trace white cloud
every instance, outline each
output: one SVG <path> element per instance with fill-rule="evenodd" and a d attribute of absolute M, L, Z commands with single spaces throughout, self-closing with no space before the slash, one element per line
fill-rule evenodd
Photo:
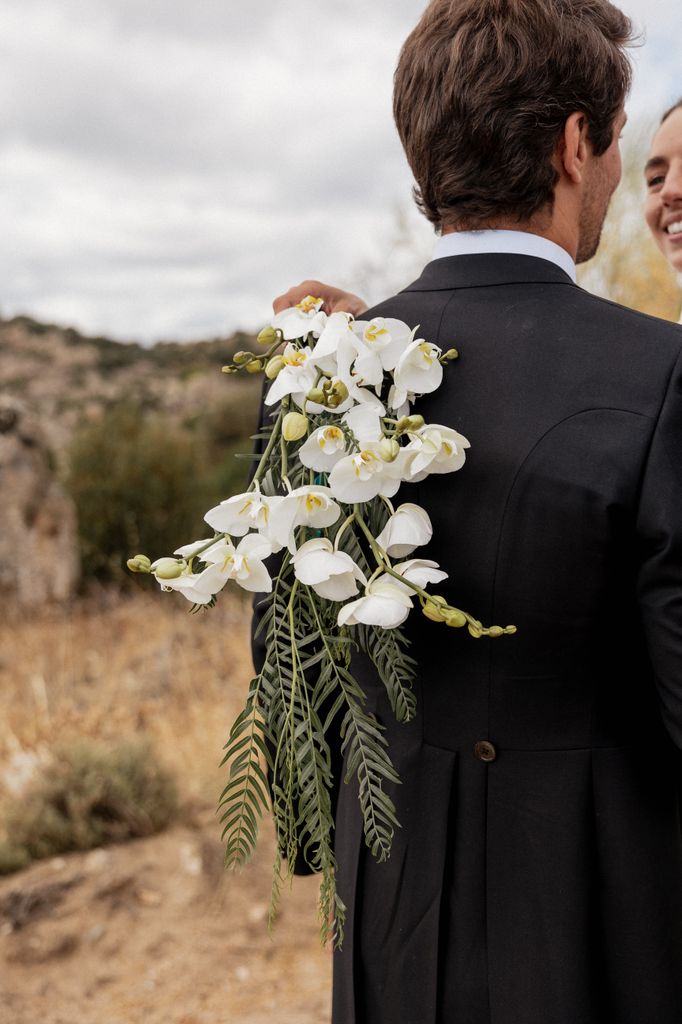
<path fill-rule="evenodd" d="M 329 0 L 323 6 L 304 0 L 233 6 L 222 0 L 59 0 L 6 0 L 0 8 L 0 210 L 5 244 L 0 255 L 2 313 L 22 311 L 122 337 L 195 337 L 258 324 L 267 314 L 269 298 L 293 282 L 312 275 L 352 284 L 354 271 L 389 237 L 395 202 L 409 203 L 410 179 L 391 120 L 391 77 L 401 43 L 420 12 L 411 0 Z M 648 44 L 638 55 L 638 79 L 631 105 L 634 114 L 662 109 L 680 90 L 675 40 L 682 24 L 677 0 L 628 0 L 622 7 L 648 28 Z"/>

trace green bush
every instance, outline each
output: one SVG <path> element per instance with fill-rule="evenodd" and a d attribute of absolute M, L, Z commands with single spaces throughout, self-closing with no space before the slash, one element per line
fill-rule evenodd
<path fill-rule="evenodd" d="M 6 874 L 24 867 L 33 860 L 154 834 L 160 831 L 174 819 L 178 805 L 177 791 L 174 779 L 158 762 L 147 740 L 128 740 L 110 750 L 99 745 L 83 742 L 55 749 L 52 761 L 39 775 L 29 790 L 9 806 L 3 823 L 8 839 L 0 844 L 0 873 Z"/>
<path fill-rule="evenodd" d="M 117 407 L 75 434 L 68 455 L 67 487 L 77 506 L 82 559 L 85 575 L 113 579 L 127 577 L 126 559 L 142 551 L 153 559 L 169 554 L 180 545 L 204 534 L 203 513 L 221 497 L 213 491 L 215 469 L 207 464 L 205 449 L 196 434 L 182 429 L 168 419 L 133 408 Z"/>

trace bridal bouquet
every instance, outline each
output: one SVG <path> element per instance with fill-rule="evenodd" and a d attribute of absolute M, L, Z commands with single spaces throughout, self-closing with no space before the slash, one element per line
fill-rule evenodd
<path fill-rule="evenodd" d="M 127 562 L 132 571 L 153 573 L 164 591 L 178 591 L 196 607 L 211 606 L 229 579 L 249 591 L 263 594 L 260 624 L 265 650 L 264 666 L 251 682 L 244 709 L 232 726 L 222 764 L 229 764 L 227 784 L 220 798 L 226 866 L 244 865 L 256 845 L 259 819 L 271 803 L 278 838 L 274 874 L 272 908 L 300 850 L 311 869 L 321 873 L 320 908 L 323 938 L 342 942 L 344 907 L 335 887 L 330 733 L 339 736 L 345 756 L 346 780 L 357 779 L 366 842 L 379 861 L 388 857 L 397 819 L 384 783 L 398 781 L 381 725 L 364 710 L 364 694 L 353 673 L 353 652 L 370 657 L 398 720 L 408 722 L 416 711 L 412 684 L 416 666 L 407 653 L 408 643 L 400 627 L 416 606 L 432 621 L 467 630 L 474 638 L 514 632 L 514 627 L 489 627 L 426 588 L 448 577 L 434 560 L 410 556 L 432 538 L 429 514 L 415 503 L 391 503 L 401 486 L 462 468 L 469 442 L 451 427 L 427 423 L 411 410 L 415 397 L 436 391 L 443 379 L 444 368 L 458 356 L 454 349 L 445 352 L 396 319 L 355 320 L 347 313 L 324 314 L 321 301 L 312 297 L 277 315 L 257 338 L 265 353 L 238 352 L 224 372 L 264 373 L 270 383 L 264 398 L 265 424 L 256 438 L 260 454 L 247 491 L 224 500 L 204 516 L 215 535 L 192 542 L 153 563 L 142 554 Z"/>

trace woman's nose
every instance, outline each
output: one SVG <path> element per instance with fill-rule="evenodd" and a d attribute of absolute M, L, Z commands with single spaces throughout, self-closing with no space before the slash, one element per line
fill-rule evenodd
<path fill-rule="evenodd" d="M 663 202 L 668 204 L 682 201 L 682 159 L 678 159 L 670 166 L 666 175 L 664 184 L 661 190 L 661 198 Z"/>

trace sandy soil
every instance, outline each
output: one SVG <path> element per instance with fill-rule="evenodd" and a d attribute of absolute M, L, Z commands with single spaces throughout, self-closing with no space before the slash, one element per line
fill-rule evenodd
<path fill-rule="evenodd" d="M 0 959 L 4 963 L 0 985 L 0 1021 L 4 1024 L 142 1024 L 272 1024 L 322 1024 L 329 1020 L 330 955 L 321 949 L 315 926 L 316 879 L 296 879 L 292 893 L 286 893 L 272 939 L 266 928 L 271 842 L 261 844 L 254 862 L 240 875 L 225 875 L 213 811 L 196 809 L 195 820 L 148 839 L 53 859 L 0 882 Z"/>

